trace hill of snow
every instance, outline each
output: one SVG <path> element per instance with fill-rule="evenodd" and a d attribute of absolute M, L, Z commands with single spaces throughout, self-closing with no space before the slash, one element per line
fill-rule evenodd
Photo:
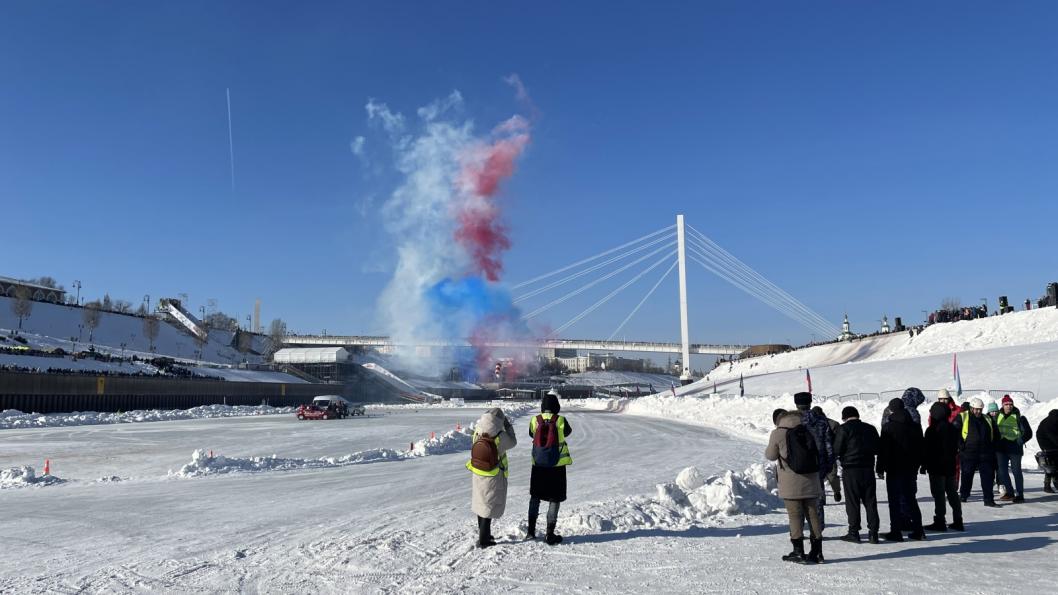
<path fill-rule="evenodd" d="M 163 322 L 158 326 L 158 336 L 154 342 L 155 351 L 150 353 L 150 342 L 143 334 L 143 317 L 100 311 L 100 322 L 93 334 L 93 344 L 98 351 L 120 355 L 123 351 L 126 356 L 152 357 L 161 355 L 188 360 L 195 359 L 198 348 L 193 337 L 170 324 Z M 88 348 L 89 329 L 78 329 L 83 323 L 83 308 L 34 301 L 31 315 L 23 320 L 21 333 L 30 341 L 31 346 L 43 349 L 61 348 L 68 352 Z M 262 357 L 239 352 L 231 347 L 233 332 L 213 330 L 202 349 L 201 360 L 215 363 L 234 364 L 245 361 L 255 363 L 263 361 Z M 0 297 L 0 333 L 7 335 L 14 329 L 18 329 L 18 319 L 12 312 L 13 298 Z M 81 340 L 75 343 L 79 335 Z"/>

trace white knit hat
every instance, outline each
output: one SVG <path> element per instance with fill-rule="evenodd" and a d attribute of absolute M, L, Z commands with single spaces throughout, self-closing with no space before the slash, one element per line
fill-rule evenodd
<path fill-rule="evenodd" d="M 940 388 L 937 395 L 938 400 L 943 399 L 951 399 L 950 394 L 946 388 Z"/>
<path fill-rule="evenodd" d="M 971 408 L 976 409 L 983 409 L 984 405 L 983 401 L 979 398 L 975 397 L 976 398 L 971 399 Z"/>

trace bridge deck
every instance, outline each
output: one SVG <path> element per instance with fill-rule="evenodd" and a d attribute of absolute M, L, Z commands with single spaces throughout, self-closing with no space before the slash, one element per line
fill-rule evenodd
<path fill-rule="evenodd" d="M 487 347 L 498 348 L 576 349 L 583 350 L 644 352 L 651 353 L 680 353 L 682 349 L 680 343 L 625 341 L 588 340 L 549 340 L 540 342 L 520 341 L 494 341 L 485 343 Z M 383 336 L 294 335 L 284 337 L 284 344 L 292 346 L 349 346 L 372 347 L 417 346 L 430 347 L 469 347 L 470 343 L 441 340 L 425 340 L 406 345 Z M 690 344 L 690 352 L 694 354 L 723 355 L 738 355 L 750 347 L 745 345 Z"/>

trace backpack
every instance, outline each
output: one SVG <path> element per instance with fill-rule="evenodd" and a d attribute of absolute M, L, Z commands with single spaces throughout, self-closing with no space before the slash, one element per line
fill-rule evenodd
<path fill-rule="evenodd" d="M 541 415 L 537 415 L 536 420 L 536 427 L 534 432 L 532 454 L 534 465 L 544 467 L 555 467 L 561 457 L 559 440 L 558 415 L 553 415 L 547 420 Z"/>
<path fill-rule="evenodd" d="M 473 444 L 471 450 L 471 466 L 481 471 L 491 471 L 497 468 L 499 464 L 499 460 L 498 449 L 494 438 L 486 433 L 479 435 Z"/>
<path fill-rule="evenodd" d="M 787 450 L 786 467 L 795 473 L 800 474 L 819 472 L 819 456 L 815 441 L 807 427 L 802 424 L 787 430 L 786 440 L 787 444 Z"/>

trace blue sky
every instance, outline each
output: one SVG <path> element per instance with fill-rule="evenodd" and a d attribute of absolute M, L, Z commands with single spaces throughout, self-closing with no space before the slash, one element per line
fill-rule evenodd
<path fill-rule="evenodd" d="M 882 314 L 916 320 L 949 295 L 971 304 L 1006 293 L 1015 304 L 1042 294 L 1046 282 L 1057 280 L 1058 45 L 1053 41 L 1058 6 L 1050 2 L 747 2 L 407 3 L 274 2 L 93 3 L 9 2 L 0 6 L 0 188 L 4 237 L 0 276 L 53 276 L 68 286 L 78 278 L 91 298 L 104 292 L 133 301 L 186 292 L 196 307 L 210 297 L 242 320 L 260 297 L 265 320 L 280 316 L 299 332 L 376 333 L 375 301 L 394 259 L 376 207 L 398 183 L 367 124 L 364 106 L 371 97 L 405 113 L 458 89 L 480 131 L 520 109 L 503 77 L 518 72 L 540 112 L 531 145 L 501 197 L 513 238 L 505 280 L 521 281 L 672 223 L 676 213 L 837 325 L 847 310 L 856 330 L 873 330 Z M 692 340 L 703 342 L 802 342 L 811 332 L 693 265 L 690 271 Z M 678 337 L 675 281 L 665 284 L 624 331 L 628 338 L 670 340 Z M 568 337 L 607 337 L 651 284 L 645 280 L 569 330 Z M 224 88 L 232 93 L 237 188 L 230 187 Z M 554 315 L 555 327 L 601 296 L 600 291 Z M 367 134 L 368 168 L 351 153 L 350 141 Z"/>

